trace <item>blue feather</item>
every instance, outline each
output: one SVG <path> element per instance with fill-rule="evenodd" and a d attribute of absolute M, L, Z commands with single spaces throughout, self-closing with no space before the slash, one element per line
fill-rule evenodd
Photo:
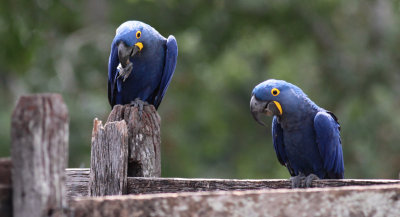
<path fill-rule="evenodd" d="M 324 157 L 324 167 L 328 173 L 334 175 L 335 178 L 343 178 L 344 171 L 344 167 L 342 149 L 341 143 L 340 136 L 339 126 L 337 122 L 329 113 L 325 112 L 318 112 L 314 119 L 314 126 L 316 134 L 316 141 L 318 145 L 320 152 Z"/>
<path fill-rule="evenodd" d="M 278 158 L 279 162 L 283 165 L 286 166 L 292 176 L 296 174 L 295 173 L 291 167 L 286 155 L 284 143 L 283 131 L 279 123 L 278 122 L 277 117 L 274 117 L 272 123 L 272 133 L 274 149 Z"/>
<path fill-rule="evenodd" d="M 158 107 L 166 92 L 173 75 L 175 70 L 177 60 L 178 50 L 177 43 L 175 37 L 171 35 L 171 36 L 168 37 L 166 45 L 167 48 L 166 53 L 165 63 L 162 78 L 157 95 L 156 95 L 154 104 L 156 108 Z"/>

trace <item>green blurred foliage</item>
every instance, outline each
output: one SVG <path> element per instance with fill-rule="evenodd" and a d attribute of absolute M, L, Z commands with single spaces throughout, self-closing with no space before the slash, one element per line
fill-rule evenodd
<path fill-rule="evenodd" d="M 397 178 L 400 166 L 400 1 L 372 0 L 367 1 L 353 0 L 298 1 L 282 0 L 244 0 L 182 1 L 178 0 L 148 1 L 131 0 L 121 1 L 91 0 L 87 1 L 43 0 L 28 1 L 18 0 L 6 0 L 0 2 L 0 132 L 0 156 L 8 156 L 10 151 L 10 115 L 17 99 L 22 94 L 45 92 L 56 92 L 62 94 L 70 112 L 70 167 L 88 167 L 90 162 L 90 143 L 92 122 L 95 117 L 105 120 L 110 110 L 107 99 L 106 85 L 109 48 L 117 26 L 127 20 L 140 20 L 153 26 L 164 36 L 172 34 L 177 38 L 179 49 L 178 63 L 173 80 L 159 110 L 162 120 L 162 176 L 190 177 L 251 178 L 289 178 L 286 168 L 279 165 L 274 152 L 269 128 L 262 128 L 253 121 L 249 111 L 250 93 L 256 84 L 269 78 L 283 79 L 298 85 L 319 105 L 334 112 L 340 119 L 347 178 Z"/>

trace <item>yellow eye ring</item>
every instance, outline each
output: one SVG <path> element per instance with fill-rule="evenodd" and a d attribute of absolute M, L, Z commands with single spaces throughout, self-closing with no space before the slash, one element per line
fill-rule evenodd
<path fill-rule="evenodd" d="M 274 88 L 271 90 L 271 94 L 274 96 L 275 96 L 279 95 L 280 91 L 276 88 Z"/>
<path fill-rule="evenodd" d="M 138 40 L 141 36 L 141 31 L 137 31 L 136 33 L 136 37 Z"/>

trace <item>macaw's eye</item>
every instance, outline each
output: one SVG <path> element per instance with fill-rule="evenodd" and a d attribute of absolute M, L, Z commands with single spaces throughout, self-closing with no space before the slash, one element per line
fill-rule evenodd
<path fill-rule="evenodd" d="M 274 88 L 271 90 L 271 94 L 274 96 L 275 96 L 279 95 L 280 91 L 276 88 Z"/>
<path fill-rule="evenodd" d="M 136 37 L 138 40 L 141 36 L 141 31 L 137 31 L 136 33 Z"/>

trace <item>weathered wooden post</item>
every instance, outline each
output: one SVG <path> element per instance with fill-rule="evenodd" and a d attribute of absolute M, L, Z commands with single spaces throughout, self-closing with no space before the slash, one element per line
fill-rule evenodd
<path fill-rule="evenodd" d="M 65 168 L 67 164 L 68 155 L 69 119 L 67 108 L 60 94 L 39 94 L 20 97 L 12 115 L 11 140 L 12 170 L 13 204 L 13 217 L 31 217 L 64 216 L 63 209 L 66 205 L 65 192 Z"/>
<path fill-rule="evenodd" d="M 127 193 L 127 173 L 128 151 L 128 136 L 127 127 L 125 121 L 109 122 L 103 126 L 101 121 L 95 119 L 92 135 L 91 156 L 90 181 L 89 182 L 89 196 L 121 195 Z"/>
<path fill-rule="evenodd" d="M 5 217 L 12 216 L 12 190 L 10 186 L 11 186 L 11 166 L 12 168 L 11 159 L 9 158 L 0 158 L 0 212 L 2 217 L 4 216 Z"/>
<path fill-rule="evenodd" d="M 108 118 L 107 123 L 117 121 L 126 120 L 128 131 L 128 144 L 129 148 L 128 167 L 128 177 L 161 177 L 161 153 L 160 146 L 161 142 L 160 135 L 160 124 L 161 120 L 156 110 L 153 105 L 144 105 L 141 117 L 139 115 L 138 107 L 129 105 L 115 105 Z"/>

